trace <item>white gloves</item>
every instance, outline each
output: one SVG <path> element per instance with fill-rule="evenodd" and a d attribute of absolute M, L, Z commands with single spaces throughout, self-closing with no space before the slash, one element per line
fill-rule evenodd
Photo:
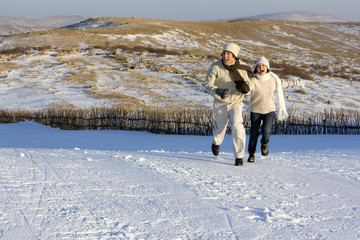
<path fill-rule="evenodd" d="M 280 109 L 277 114 L 277 119 L 278 121 L 282 121 L 286 119 L 288 116 L 288 114 L 286 110 L 282 110 Z"/>
<path fill-rule="evenodd" d="M 300 79 L 296 79 L 294 80 L 295 86 L 301 86 L 299 87 L 303 88 L 305 87 L 305 83 Z"/>

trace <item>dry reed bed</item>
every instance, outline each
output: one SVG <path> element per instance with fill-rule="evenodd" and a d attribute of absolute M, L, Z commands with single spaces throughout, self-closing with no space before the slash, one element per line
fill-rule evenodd
<path fill-rule="evenodd" d="M 118 107 L 114 108 L 72 109 L 55 109 L 55 108 L 38 111 L 12 111 L 0 110 L 0 123 L 14 123 L 28 120 L 37 122 L 50 127 L 68 130 L 125 130 L 146 131 L 154 133 L 163 134 L 194 135 L 211 135 L 214 124 L 213 111 L 208 109 L 186 109 L 182 108 L 166 109 L 148 107 L 144 108 Z M 356 111 L 332 110 L 314 114 L 302 114 L 300 117 L 294 110 L 289 110 L 289 117 L 286 121 L 280 122 L 276 122 L 272 134 L 360 134 L 360 112 Z M 249 124 L 249 113 L 244 113 L 245 125 L 248 132 Z"/>

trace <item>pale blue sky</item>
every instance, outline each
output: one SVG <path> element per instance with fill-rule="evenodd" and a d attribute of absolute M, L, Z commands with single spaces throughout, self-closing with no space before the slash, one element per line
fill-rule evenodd
<path fill-rule="evenodd" d="M 271 13 L 291 11 L 308 11 L 329 14 L 351 21 L 360 22 L 360 0 L 255 0 L 229 0 L 225 1 L 215 0 L 1 0 L 0 16 L 20 17 L 31 18 L 39 18 L 56 15 L 81 15 L 91 17 L 130 17 L 134 16 L 144 18 L 149 18 L 169 20 L 199 21 L 206 20 L 213 20 L 242 17 Z"/>

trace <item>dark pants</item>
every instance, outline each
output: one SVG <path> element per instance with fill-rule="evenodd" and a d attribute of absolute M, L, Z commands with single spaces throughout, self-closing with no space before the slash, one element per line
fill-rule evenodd
<path fill-rule="evenodd" d="M 268 144 L 271 133 L 272 127 L 274 120 L 275 116 L 275 112 L 271 112 L 266 114 L 255 113 L 251 112 L 251 119 L 250 138 L 248 148 L 248 152 L 251 153 L 255 153 L 256 151 L 256 147 L 259 135 L 260 135 L 260 126 L 261 128 L 261 132 L 262 136 L 261 143 L 264 144 Z M 262 128 L 261 125 L 261 121 L 262 123 Z"/>

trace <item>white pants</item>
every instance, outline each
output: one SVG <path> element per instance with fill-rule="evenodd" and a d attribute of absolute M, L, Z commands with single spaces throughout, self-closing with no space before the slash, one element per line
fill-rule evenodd
<path fill-rule="evenodd" d="M 220 103 L 222 102 L 215 101 L 214 103 L 215 121 L 215 125 L 213 131 L 213 143 L 220 146 L 224 139 L 226 132 L 228 124 L 230 124 L 231 129 L 231 133 L 233 141 L 233 151 L 235 158 L 243 158 L 245 150 L 246 135 L 245 130 L 243 123 L 243 117 L 242 112 L 243 104 L 242 102 L 230 104 Z"/>

